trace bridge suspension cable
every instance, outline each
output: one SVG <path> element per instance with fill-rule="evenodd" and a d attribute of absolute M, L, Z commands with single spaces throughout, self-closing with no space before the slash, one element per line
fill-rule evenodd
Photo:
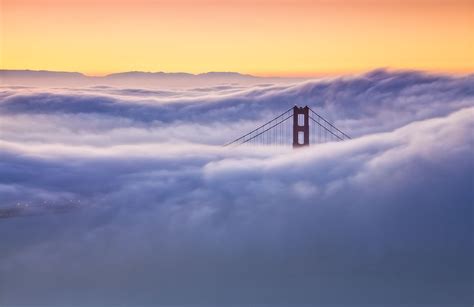
<path fill-rule="evenodd" d="M 230 142 L 225 144 L 224 146 L 237 145 L 247 143 L 253 139 L 261 135 L 267 131 L 280 124 L 284 121 L 293 116 L 293 114 L 292 114 L 287 118 L 275 124 L 273 124 L 281 118 L 289 114 L 293 109 L 294 108 L 290 108 L 276 117 L 267 122 L 242 136 Z M 267 129 L 268 126 L 272 126 L 268 128 Z"/>
<path fill-rule="evenodd" d="M 337 136 L 340 140 L 349 139 L 351 139 L 352 138 L 345 133 L 340 130 L 331 123 L 314 111 L 310 108 L 309 107 L 309 111 L 316 117 L 321 120 L 330 127 L 339 133 L 342 136 Z M 313 117 L 309 116 L 310 118 L 311 119 L 319 125 L 321 125 L 321 123 L 320 122 L 315 120 Z"/>

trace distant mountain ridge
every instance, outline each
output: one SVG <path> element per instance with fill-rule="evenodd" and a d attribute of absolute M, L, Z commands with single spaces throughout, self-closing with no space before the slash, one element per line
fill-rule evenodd
<path fill-rule="evenodd" d="M 51 71 L 45 70 L 12 70 L 0 69 L 0 77 L 21 77 L 25 78 L 30 77 L 69 77 L 84 78 L 88 76 L 78 72 Z"/>
<path fill-rule="evenodd" d="M 262 77 L 234 72 L 210 72 L 195 74 L 180 72 L 153 72 L 133 71 L 114 73 L 103 76 L 88 76 L 78 72 L 51 71 L 45 70 L 12 70 L 0 69 L 0 85 L 50 86 L 89 86 L 100 85 L 123 86 L 146 87 L 177 87 L 206 86 L 216 84 L 228 84 L 232 83 L 246 85 L 263 83 L 282 83 L 293 82 L 308 79 L 306 78 Z"/>
<path fill-rule="evenodd" d="M 135 78 L 146 77 L 146 78 L 155 77 L 159 78 L 164 77 L 186 77 L 193 78 L 197 77 L 216 78 L 224 77 L 243 78 L 261 78 L 248 74 L 243 74 L 236 72 L 209 72 L 196 74 L 181 72 L 163 72 L 161 71 L 157 72 L 129 71 L 109 74 L 104 76 L 90 76 L 77 72 L 56 71 L 42 70 L 16 70 L 0 69 L 0 77 L 63 77 L 86 78 L 92 78 L 96 79 L 105 78 L 127 78 L 131 77 Z"/>

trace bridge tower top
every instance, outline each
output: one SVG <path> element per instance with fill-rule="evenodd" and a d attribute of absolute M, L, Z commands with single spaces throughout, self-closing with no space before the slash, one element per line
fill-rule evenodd
<path fill-rule="evenodd" d="M 297 148 L 302 147 L 309 146 L 309 107 L 307 106 L 303 107 L 299 107 L 295 105 L 293 109 L 293 148 Z"/>

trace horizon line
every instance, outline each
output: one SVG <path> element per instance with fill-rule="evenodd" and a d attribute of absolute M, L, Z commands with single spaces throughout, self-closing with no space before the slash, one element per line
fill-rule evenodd
<path fill-rule="evenodd" d="M 461 75 L 474 73 L 474 67 L 470 68 L 454 69 L 434 69 L 412 68 L 403 67 L 402 68 L 382 66 L 380 67 L 376 67 L 364 69 L 323 71 L 317 72 L 312 71 L 278 72 L 255 72 L 257 73 L 225 70 L 213 70 L 198 72 L 176 71 L 164 71 L 158 70 L 154 71 L 140 70 L 129 70 L 105 72 L 77 71 L 73 70 L 36 69 L 28 68 L 0 68 L 0 71 L 19 71 L 42 72 L 67 73 L 77 73 L 87 77 L 98 78 L 105 77 L 116 74 L 137 72 L 135 73 L 142 73 L 157 74 L 161 73 L 166 74 L 186 74 L 196 76 L 214 73 L 227 73 L 238 74 L 243 76 L 247 76 L 261 78 L 306 78 L 355 74 L 361 74 L 377 70 L 396 71 L 415 71 L 431 73 L 438 73 L 461 74 Z"/>

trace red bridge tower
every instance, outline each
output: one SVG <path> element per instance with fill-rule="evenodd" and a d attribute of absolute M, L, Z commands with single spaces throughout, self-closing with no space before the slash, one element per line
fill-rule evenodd
<path fill-rule="evenodd" d="M 296 148 L 305 146 L 309 146 L 309 106 L 302 107 L 294 106 L 293 111 L 293 148 Z"/>

